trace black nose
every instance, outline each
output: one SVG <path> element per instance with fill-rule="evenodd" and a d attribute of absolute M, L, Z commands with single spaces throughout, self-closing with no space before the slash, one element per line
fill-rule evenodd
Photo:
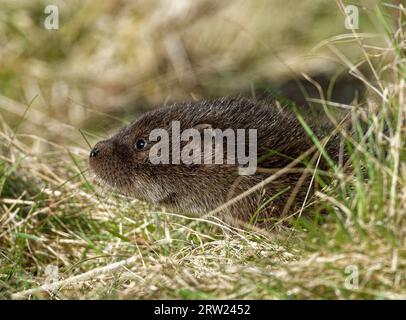
<path fill-rule="evenodd" d="M 100 151 L 96 148 L 98 147 L 96 147 L 92 149 L 90 153 L 90 158 L 93 158 L 97 156 L 99 152 Z"/>

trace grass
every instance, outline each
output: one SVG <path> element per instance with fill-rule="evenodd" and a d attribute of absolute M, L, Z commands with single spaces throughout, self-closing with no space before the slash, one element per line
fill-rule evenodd
<path fill-rule="evenodd" d="M 10 121 L 1 116 L 0 124 L 0 298 L 61 299 L 146 299 L 150 298 L 201 299 L 350 299 L 393 299 L 406 298 L 406 228 L 405 224 L 406 204 L 406 104 L 405 7 L 389 8 L 381 4 L 370 10 L 371 19 L 383 32 L 378 36 L 385 40 L 373 46 L 355 32 L 352 36 L 361 57 L 355 64 L 339 51 L 339 43 L 328 41 L 329 48 L 354 76 L 361 79 L 369 89 L 366 102 L 351 104 L 351 119 L 355 131 L 350 133 L 337 126 L 349 155 L 348 166 L 331 164 L 330 173 L 334 182 L 324 185 L 320 176 L 314 177 L 323 187 L 308 201 L 316 203 L 312 217 L 292 216 L 289 225 L 280 225 L 271 232 L 233 228 L 216 219 L 196 219 L 181 216 L 95 187 L 86 162 L 88 151 L 76 143 L 83 140 L 82 133 L 44 110 L 33 109 L 30 102 L 23 103 L 12 95 L 22 93 L 10 84 L 8 98 L 1 96 L 0 108 L 19 110 L 22 117 Z M 368 80 L 360 71 L 363 65 L 370 67 L 373 80 Z M 58 131 L 70 133 L 56 141 L 49 135 L 57 135 Z M 48 131 L 38 129 L 46 119 L 50 127 Z M 36 130 L 28 131 L 30 121 L 37 121 Z M 314 140 L 316 146 L 322 151 L 322 142 Z M 326 111 L 329 101 L 321 99 Z M 36 289 L 46 284 L 45 290 Z"/>

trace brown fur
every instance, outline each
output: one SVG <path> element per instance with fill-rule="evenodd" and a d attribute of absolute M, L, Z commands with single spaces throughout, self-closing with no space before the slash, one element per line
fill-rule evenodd
<path fill-rule="evenodd" d="M 227 129 L 257 129 L 258 139 L 258 158 L 266 158 L 257 165 L 261 168 L 276 170 L 285 166 L 313 146 L 311 141 L 294 114 L 286 110 L 279 110 L 272 101 L 256 102 L 247 99 L 223 98 L 215 100 L 176 104 L 146 114 L 120 131 L 110 139 L 99 142 L 96 146 L 99 152 L 96 157 L 90 158 L 90 166 L 98 177 L 124 194 L 143 200 L 168 207 L 186 214 L 201 215 L 216 208 L 231 198 L 245 191 L 268 177 L 272 173 L 260 172 L 250 176 L 238 176 L 236 165 L 184 165 L 154 165 L 149 162 L 148 151 L 153 143 L 149 142 L 145 150 L 135 150 L 134 145 L 141 136 L 147 141 L 151 129 L 164 128 L 170 132 L 171 121 L 180 120 L 181 130 L 208 123 L 212 128 Z M 288 187 L 290 189 L 274 199 L 260 212 L 255 220 L 260 225 L 268 224 L 269 219 L 279 217 L 303 173 L 297 171 L 284 174 L 261 190 L 253 193 L 223 211 L 223 216 L 248 222 L 263 202 Z M 309 183 L 311 173 L 302 179 L 303 185 L 297 189 L 293 208 L 304 199 Z M 326 149 L 337 159 L 338 149 L 338 141 L 335 137 Z M 315 131 L 320 132 L 319 126 L 313 125 Z M 278 153 L 269 154 L 270 149 Z M 302 163 L 295 168 L 305 167 Z M 307 158 L 309 160 L 314 154 Z"/>

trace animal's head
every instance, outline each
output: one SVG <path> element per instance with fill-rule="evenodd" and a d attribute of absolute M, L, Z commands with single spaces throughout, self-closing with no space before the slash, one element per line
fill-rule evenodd
<path fill-rule="evenodd" d="M 237 163 L 231 164 L 227 163 L 227 142 L 231 142 L 235 148 L 237 142 L 230 140 L 225 136 L 216 140 L 215 135 L 219 125 L 211 119 L 206 107 L 191 109 L 186 106 L 174 106 L 147 113 L 139 119 L 121 130 L 110 139 L 98 142 L 91 151 L 89 160 L 91 168 L 99 179 L 114 187 L 123 194 L 156 203 L 175 202 L 189 194 L 191 198 L 195 189 L 198 194 L 214 181 L 226 192 L 226 186 L 230 184 L 229 180 L 236 178 L 238 168 Z M 214 144 L 219 140 L 223 150 L 217 150 L 220 161 L 215 164 L 216 150 Z M 206 154 L 204 149 L 208 147 L 212 148 L 212 153 Z M 213 139 L 206 139 L 206 135 L 212 135 Z M 230 129 L 229 134 L 234 135 L 235 131 Z M 208 159 L 213 160 L 213 164 L 208 164 Z M 234 153 L 238 152 L 234 147 Z"/>

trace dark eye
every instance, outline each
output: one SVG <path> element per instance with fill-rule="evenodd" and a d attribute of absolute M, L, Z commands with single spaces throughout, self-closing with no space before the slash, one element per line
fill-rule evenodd
<path fill-rule="evenodd" d="M 140 140 L 139 138 L 135 144 L 136 149 L 140 150 L 144 148 L 146 148 L 144 147 L 148 144 L 147 143 L 144 139 L 141 138 Z"/>

